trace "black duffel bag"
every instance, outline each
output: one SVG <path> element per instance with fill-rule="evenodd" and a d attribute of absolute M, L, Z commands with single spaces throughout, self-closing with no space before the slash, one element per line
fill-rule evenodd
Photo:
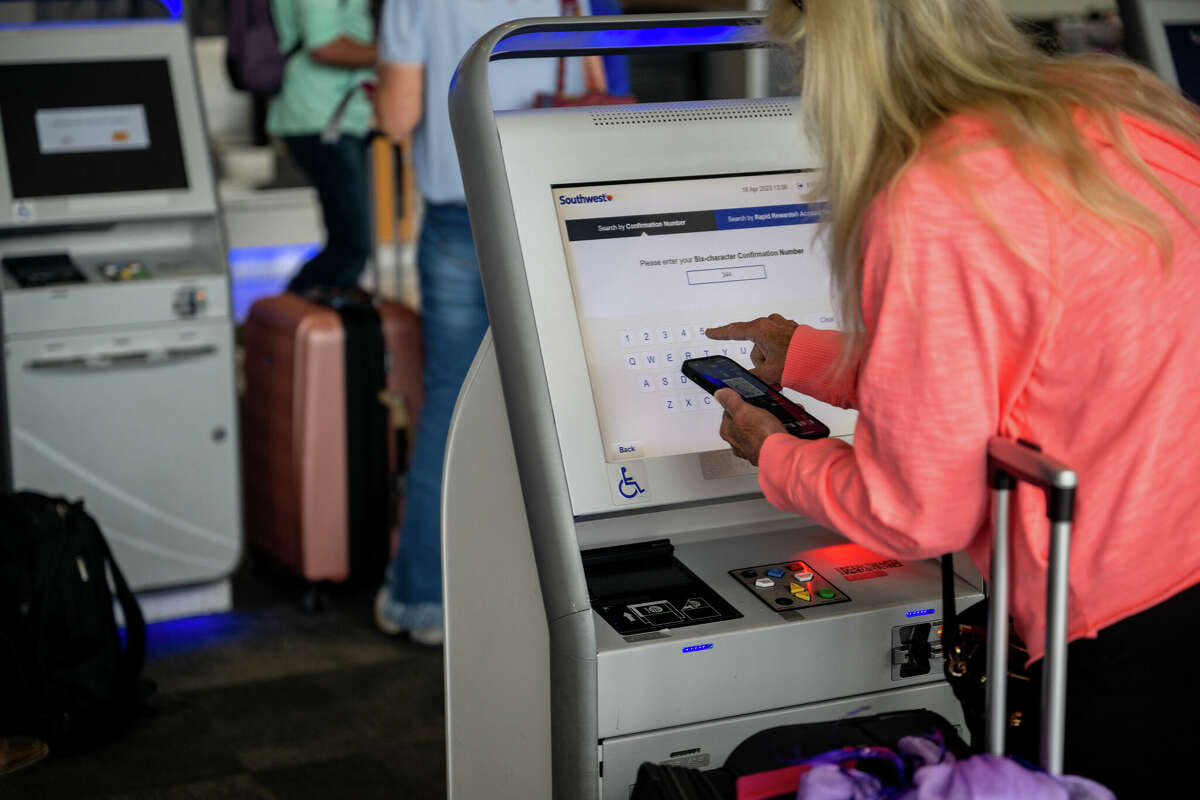
<path fill-rule="evenodd" d="M 721 767 L 706 771 L 667 764 L 643 763 L 630 800 L 732 800 L 738 796 L 737 779 L 804 763 L 810 759 L 845 748 L 895 748 L 901 737 L 937 734 L 947 751 L 959 758 L 967 757 L 970 751 L 949 721 L 927 709 L 888 712 L 862 717 L 847 717 L 832 721 L 778 726 L 761 731 L 749 737 L 734 749 Z M 890 759 L 860 761 L 856 768 L 878 777 L 885 787 L 896 788 L 903 777 Z M 777 797 L 784 799 L 795 797 L 798 776 L 792 776 L 788 789 Z"/>
<path fill-rule="evenodd" d="M 83 504 L 29 492 L 0 495 L 0 735 L 32 735 L 47 741 L 54 752 L 65 753 L 92 748 L 117 736 L 137 714 L 142 702 L 152 691 L 152 684 L 140 678 L 145 658 L 145 625 L 143 616 L 95 521 L 84 511 Z M 125 636 L 121 637 L 114 611 L 114 598 L 119 604 L 125 621 Z"/>

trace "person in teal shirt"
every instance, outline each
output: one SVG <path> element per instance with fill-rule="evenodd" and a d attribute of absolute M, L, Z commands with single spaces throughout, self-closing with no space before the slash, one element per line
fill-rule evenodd
<path fill-rule="evenodd" d="M 283 139 L 291 157 L 317 190 L 326 231 L 325 247 L 299 269 L 287 288 L 300 294 L 315 288 L 356 287 L 371 250 L 366 141 L 371 117 L 370 101 L 361 90 L 350 100 L 339 122 L 340 135 L 336 142 L 322 142 L 320 135 L 345 96 L 373 74 L 377 56 L 369 0 L 272 0 L 272 10 L 281 52 L 290 53 L 280 92 L 272 99 L 267 118 L 267 132 Z"/>

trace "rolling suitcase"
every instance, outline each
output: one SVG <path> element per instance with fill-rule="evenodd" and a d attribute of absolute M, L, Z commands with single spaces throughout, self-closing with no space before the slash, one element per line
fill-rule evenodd
<path fill-rule="evenodd" d="M 318 303 L 289 292 L 254 303 L 244 324 L 243 465 L 247 537 L 256 550 L 312 584 L 344 581 L 352 576 L 381 581 L 398 512 L 398 474 L 407 454 L 403 431 L 414 423 L 422 400 L 420 327 L 416 312 L 396 303 L 375 302 L 358 293 L 330 296 Z"/>
<path fill-rule="evenodd" d="M 1018 482 L 1029 483 L 1045 492 L 1047 517 L 1050 523 L 1050 547 L 1048 563 L 1044 665 L 1041 704 L 1040 764 L 1050 775 L 1062 774 L 1066 703 L 1066 676 L 1070 538 L 1078 481 L 1074 471 L 1030 446 L 994 436 L 988 443 L 988 475 L 993 497 L 993 540 L 990 572 L 986 725 L 986 752 L 1000 757 L 1005 754 L 1009 621 L 1009 578 L 1010 500 Z"/>
<path fill-rule="evenodd" d="M 1048 573 L 1046 642 L 1040 717 L 1040 764 L 1049 775 L 1061 776 L 1065 725 L 1068 573 L 1071 525 L 1074 513 L 1077 478 L 1072 470 L 1024 444 L 994 436 L 988 443 L 988 478 L 993 497 L 993 547 L 991 568 L 987 655 L 985 753 L 1003 757 L 1005 746 L 1007 680 L 999 679 L 1008 672 L 1009 523 L 1010 497 L 1018 482 L 1028 482 L 1044 491 L 1051 532 Z M 851 730 L 854 742 L 846 741 L 842 722 L 769 729 L 753 736 L 739 747 L 721 769 L 706 773 L 667 765 L 643 764 L 633 796 L 635 800 L 706 800 L 718 798 L 749 800 L 797 796 L 798 777 L 818 763 L 846 762 L 854 753 L 839 759 L 827 759 L 849 744 L 849 751 L 863 752 L 863 745 L 893 747 L 902 735 L 920 735 L 938 728 L 948 751 L 961 756 L 961 744 L 952 741 L 948 723 L 930 712 L 913 711 L 856 722 Z M 798 758 L 789 766 L 780 766 L 779 753 L 814 754 L 815 758 Z M 947 632 L 955 625 L 952 605 L 945 610 Z M 953 644 L 953 636 L 944 638 L 948 656 Z M 892 785 L 889 791 L 900 793 L 905 787 Z"/>

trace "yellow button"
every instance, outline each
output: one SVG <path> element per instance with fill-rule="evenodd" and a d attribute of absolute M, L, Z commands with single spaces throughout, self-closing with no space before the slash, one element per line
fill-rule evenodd
<path fill-rule="evenodd" d="M 811 602 L 811 595 L 807 587 L 801 585 L 796 583 L 790 583 L 789 588 L 791 594 L 806 602 Z"/>

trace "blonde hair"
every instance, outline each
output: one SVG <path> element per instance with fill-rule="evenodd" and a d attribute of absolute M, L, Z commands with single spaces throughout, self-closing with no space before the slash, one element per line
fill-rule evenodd
<path fill-rule="evenodd" d="M 829 203 L 826 227 L 843 328 L 848 331 L 847 362 L 862 350 L 862 238 L 864 214 L 877 194 L 894 187 L 943 121 L 963 113 L 982 119 L 993 129 L 992 142 L 1009 149 L 1026 177 L 1055 202 L 1076 204 L 1102 221 L 1147 235 L 1168 268 L 1174 256 L 1170 232 L 1162 218 L 1111 178 L 1081 135 L 1077 115 L 1081 110 L 1101 125 L 1119 152 L 1169 202 L 1196 225 L 1200 222 L 1132 150 L 1118 116 L 1128 112 L 1200 143 L 1200 116 L 1192 105 L 1148 71 L 1129 62 L 1108 56 L 1053 57 L 1043 53 L 1009 21 L 997 0 L 806 0 L 803 13 L 789 0 L 776 0 L 766 23 L 775 36 L 793 46 L 802 72 L 801 91 L 811 134 L 823 158 L 823 175 L 814 193 Z"/>

